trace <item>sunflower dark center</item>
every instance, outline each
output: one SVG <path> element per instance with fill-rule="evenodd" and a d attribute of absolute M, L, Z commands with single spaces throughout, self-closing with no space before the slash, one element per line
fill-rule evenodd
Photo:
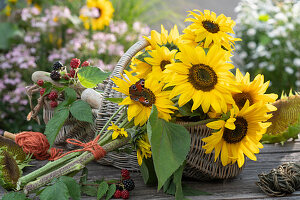
<path fill-rule="evenodd" d="M 247 100 L 249 100 L 249 105 L 252 105 L 253 104 L 253 100 L 251 95 L 250 94 L 246 92 L 241 92 L 243 93 L 238 93 L 234 95 L 233 94 L 233 98 L 235 102 L 239 109 L 242 109 L 244 106 Z"/>
<path fill-rule="evenodd" d="M 189 81 L 193 86 L 195 89 L 204 91 L 208 91 L 212 90 L 217 83 L 217 76 L 215 72 L 210 66 L 202 64 L 196 64 L 198 65 L 193 65 L 189 70 Z"/>
<path fill-rule="evenodd" d="M 206 21 L 202 21 L 202 24 L 203 26 L 208 32 L 215 33 L 219 32 L 220 29 L 218 24 L 215 23 L 211 21 L 207 20 Z"/>
<path fill-rule="evenodd" d="M 171 62 L 167 60 L 162 60 L 160 64 L 160 67 L 163 72 L 165 70 L 165 66 L 169 64 L 171 64 Z"/>
<path fill-rule="evenodd" d="M 20 175 L 18 166 L 16 162 L 13 157 L 6 152 L 4 152 L 3 165 L 4 165 L 2 170 L 4 175 L 6 178 L 6 180 L 14 184 L 16 184 L 18 180 Z"/>
<path fill-rule="evenodd" d="M 247 133 L 248 128 L 248 124 L 246 120 L 242 117 L 237 117 L 235 122 L 234 123 L 236 127 L 234 130 L 231 130 L 227 128 L 224 129 L 223 138 L 227 143 L 231 143 L 232 144 L 240 142 L 246 135 Z"/>

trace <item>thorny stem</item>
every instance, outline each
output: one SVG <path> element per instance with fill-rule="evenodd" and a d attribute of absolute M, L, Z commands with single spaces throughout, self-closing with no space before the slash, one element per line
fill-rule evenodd
<path fill-rule="evenodd" d="M 45 175 L 41 177 L 40 177 L 36 180 L 28 183 L 23 189 L 25 194 L 27 194 L 42 186 L 43 186 L 48 183 L 51 182 L 52 179 L 57 178 L 61 176 L 66 175 L 72 172 L 77 171 L 78 171 L 83 168 L 89 162 L 95 159 L 92 153 L 88 152 L 84 152 L 78 157 L 73 160 L 60 168 Z M 127 144 L 130 139 L 130 136 L 126 137 L 124 137 L 116 139 L 105 145 L 103 147 L 106 152 L 109 152 Z"/>

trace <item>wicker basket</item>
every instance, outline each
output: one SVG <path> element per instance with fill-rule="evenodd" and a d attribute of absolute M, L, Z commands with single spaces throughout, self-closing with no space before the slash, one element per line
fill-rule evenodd
<path fill-rule="evenodd" d="M 97 109 L 92 109 L 94 123 L 93 124 L 86 122 L 76 120 L 71 114 L 65 122 L 58 134 L 55 140 L 54 144 L 57 145 L 62 146 L 67 149 L 70 149 L 79 148 L 71 144 L 69 144 L 65 142 L 67 138 L 70 138 L 79 140 L 83 142 L 88 142 L 94 138 L 96 128 L 95 121 L 97 117 Z M 43 119 L 45 123 L 46 125 L 53 116 L 54 112 L 54 110 L 50 105 L 49 100 L 45 100 L 43 108 Z M 59 99 L 60 102 L 63 99 Z"/>
<path fill-rule="evenodd" d="M 237 176 L 241 172 L 243 168 L 239 168 L 236 163 L 232 165 L 228 165 L 224 167 L 219 159 L 214 163 L 214 154 L 205 154 L 205 150 L 200 147 L 205 144 L 201 140 L 201 139 L 210 135 L 211 131 L 212 130 L 204 126 L 189 127 L 189 131 L 191 134 L 191 146 L 190 151 L 187 158 L 187 163 L 184 172 L 184 176 L 200 180 L 220 179 L 224 179 L 231 178 Z M 111 88 L 115 86 L 112 80 L 109 80 L 105 88 L 103 95 L 104 99 L 102 104 L 99 109 L 96 121 L 96 130 L 100 131 L 112 114 L 118 109 L 118 105 L 105 100 L 105 98 L 112 97 L 119 97 L 122 95 Z M 131 154 L 121 153 L 116 153 L 112 152 L 107 154 L 105 158 L 98 161 L 102 164 L 108 164 L 114 166 L 118 168 L 126 168 L 130 170 L 138 170 L 139 168 L 136 156 L 136 151 Z M 121 74 L 126 66 L 129 64 L 131 60 L 138 52 L 142 50 L 150 44 L 145 40 L 141 40 L 132 46 L 121 58 L 112 72 L 111 77 L 117 77 L 121 78 Z"/>

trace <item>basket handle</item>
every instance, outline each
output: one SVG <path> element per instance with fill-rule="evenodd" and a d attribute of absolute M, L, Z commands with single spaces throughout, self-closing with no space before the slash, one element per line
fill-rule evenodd
<path fill-rule="evenodd" d="M 124 70 L 126 66 L 130 63 L 131 59 L 140 51 L 144 49 L 146 47 L 150 45 L 148 41 L 146 39 L 142 39 L 129 48 L 120 59 L 114 69 L 110 76 L 110 77 L 105 86 L 104 91 L 101 97 L 100 102 L 101 102 L 98 111 L 96 122 L 96 126 L 99 131 L 103 127 L 106 120 L 106 117 L 110 116 L 116 111 L 118 106 L 116 105 L 112 105 L 112 103 L 107 100 L 105 98 L 118 96 L 122 95 L 118 92 L 113 90 L 112 87 L 116 85 L 114 83 L 111 79 L 112 77 L 116 77 L 121 78 L 121 74 Z"/>
<path fill-rule="evenodd" d="M 148 46 L 149 46 L 149 42 L 145 39 L 143 39 L 137 42 L 127 50 L 124 54 L 120 59 L 116 65 L 116 66 L 113 71 L 111 75 L 111 77 L 117 77 L 121 78 L 120 73 L 123 73 L 123 71 L 128 64 L 129 64 L 131 60 L 138 52 L 142 50 Z"/>

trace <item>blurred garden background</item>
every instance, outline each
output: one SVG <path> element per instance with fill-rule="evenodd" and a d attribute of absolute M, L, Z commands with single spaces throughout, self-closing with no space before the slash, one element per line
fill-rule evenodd
<path fill-rule="evenodd" d="M 259 73 L 265 75 L 265 81 L 270 80 L 270 87 L 268 92 L 274 92 L 280 95 L 283 91 L 288 93 L 291 89 L 300 91 L 300 2 L 296 0 L 228 0 L 219 1 L 215 0 L 189 0 L 185 1 L 175 0 L 74 0 L 50 0 L 46 1 L 38 0 L 0 0 L 0 129 L 15 132 L 26 130 L 43 131 L 44 124 L 39 125 L 34 121 L 27 122 L 26 117 L 30 110 L 28 99 L 25 92 L 25 86 L 32 85 L 31 74 L 35 71 L 51 71 L 54 62 L 59 61 L 68 66 L 71 59 L 75 57 L 89 61 L 92 66 L 96 66 L 105 71 L 111 71 L 118 60 L 129 47 L 144 36 L 149 36 L 152 29 L 160 31 L 160 24 L 164 24 L 165 28 L 169 31 L 176 23 L 181 31 L 188 11 L 194 9 L 204 10 L 209 9 L 213 11 L 218 15 L 222 13 L 228 17 L 232 17 L 237 23 L 234 28 L 236 35 L 243 40 L 236 43 L 236 48 L 232 59 L 236 67 L 240 68 L 242 72 L 249 71 L 252 77 Z"/>

